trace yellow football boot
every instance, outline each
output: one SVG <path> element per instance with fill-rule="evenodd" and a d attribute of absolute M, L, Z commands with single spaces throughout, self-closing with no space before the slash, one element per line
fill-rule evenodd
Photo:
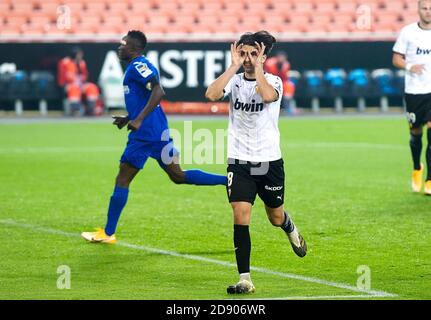
<path fill-rule="evenodd" d="M 427 195 L 431 196 L 431 180 L 429 180 L 425 182 L 424 191 L 425 195 Z"/>
<path fill-rule="evenodd" d="M 412 177 L 412 188 L 413 192 L 420 192 L 422 187 L 423 175 L 424 167 L 422 163 L 421 165 L 421 169 L 419 170 L 413 170 Z"/>
<path fill-rule="evenodd" d="M 81 235 L 84 239 L 90 242 L 96 243 L 100 243 L 115 244 L 117 240 L 116 239 L 115 234 L 108 236 L 102 228 L 98 228 L 96 232 L 82 232 Z"/>

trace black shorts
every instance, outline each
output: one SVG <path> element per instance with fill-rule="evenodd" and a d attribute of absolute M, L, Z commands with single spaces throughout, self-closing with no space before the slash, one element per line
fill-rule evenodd
<path fill-rule="evenodd" d="M 407 111 L 407 118 L 411 129 L 412 128 L 420 128 L 427 123 L 431 121 L 431 93 L 429 94 L 405 94 L 406 107 Z"/>
<path fill-rule="evenodd" d="M 268 207 L 273 208 L 280 207 L 284 202 L 284 181 L 285 177 L 284 170 L 284 163 L 283 159 L 269 162 L 247 162 L 233 159 L 229 159 L 228 163 L 227 174 L 228 180 L 227 191 L 229 202 L 247 202 L 253 205 L 257 194 Z"/>

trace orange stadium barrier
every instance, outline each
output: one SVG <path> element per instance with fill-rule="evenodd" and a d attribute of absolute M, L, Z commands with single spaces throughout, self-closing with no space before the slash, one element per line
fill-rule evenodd
<path fill-rule="evenodd" d="M 168 114 L 198 114 L 202 115 L 219 114 L 225 114 L 225 115 L 229 113 L 229 104 L 222 102 L 213 103 L 187 102 L 176 102 L 162 101 L 161 105 L 164 111 Z"/>

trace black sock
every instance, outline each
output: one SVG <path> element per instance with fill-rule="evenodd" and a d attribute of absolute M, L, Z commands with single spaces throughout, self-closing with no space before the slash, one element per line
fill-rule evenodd
<path fill-rule="evenodd" d="M 422 147 L 422 134 L 418 135 L 415 135 L 411 133 L 410 138 L 410 145 L 414 166 L 414 170 L 420 170 L 421 166 L 420 167 L 420 162 Z"/>
<path fill-rule="evenodd" d="M 426 154 L 426 158 L 428 170 L 427 181 L 431 180 L 431 128 L 428 128 L 427 131 L 427 136 L 428 142 Z"/>
<path fill-rule="evenodd" d="M 294 229 L 294 225 L 291 220 L 287 212 L 284 212 L 285 219 L 283 224 L 280 227 L 287 233 L 291 233 Z"/>
<path fill-rule="evenodd" d="M 234 224 L 234 242 L 236 258 L 238 270 L 239 274 L 246 273 L 250 273 L 250 261 L 251 245 L 251 241 L 249 231 L 249 226 L 242 225 L 238 225 Z"/>

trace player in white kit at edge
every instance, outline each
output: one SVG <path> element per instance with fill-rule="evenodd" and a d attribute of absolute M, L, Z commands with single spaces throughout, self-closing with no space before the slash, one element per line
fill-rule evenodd
<path fill-rule="evenodd" d="M 422 144 L 423 126 L 427 125 L 427 139 L 428 143 L 426 151 L 427 175 L 424 186 L 424 193 L 431 196 L 431 0 L 419 0 L 418 7 L 419 21 L 408 25 L 403 28 L 393 48 L 393 63 L 395 67 L 406 70 L 405 87 L 405 96 L 407 116 L 410 127 L 410 145 L 413 161 L 412 188 L 414 192 L 422 192 L 424 166 L 421 162 Z"/>

